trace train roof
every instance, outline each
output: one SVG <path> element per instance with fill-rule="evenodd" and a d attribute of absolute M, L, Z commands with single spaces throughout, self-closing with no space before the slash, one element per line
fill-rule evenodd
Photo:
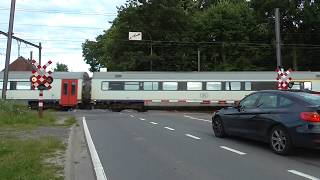
<path fill-rule="evenodd" d="M 52 76 L 56 79 L 82 79 L 89 75 L 85 72 L 53 72 Z M 30 71 L 10 71 L 9 74 L 9 79 L 29 79 L 32 74 Z M 2 72 L 0 72 L 0 79 L 3 79 L 4 73 Z"/>
<path fill-rule="evenodd" d="M 226 72 L 97 72 L 93 73 L 92 79 L 128 80 L 205 80 L 241 80 L 239 81 L 248 80 L 257 80 L 266 81 L 275 80 L 277 75 L 275 71 L 230 71 Z M 302 71 L 291 72 L 291 76 L 293 79 L 305 79 L 309 80 L 320 79 L 320 72 Z"/>

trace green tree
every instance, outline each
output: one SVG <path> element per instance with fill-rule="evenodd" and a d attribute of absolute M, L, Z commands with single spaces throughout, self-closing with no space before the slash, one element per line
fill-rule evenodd
<path fill-rule="evenodd" d="M 90 71 L 96 71 L 101 67 L 107 67 L 112 71 L 145 71 L 149 70 L 162 71 L 197 71 L 197 50 L 201 50 L 201 70 L 207 71 L 218 70 L 274 70 L 276 65 L 274 22 L 274 8 L 279 7 L 281 12 L 281 27 L 283 63 L 285 67 L 299 67 L 299 70 L 317 70 L 320 65 L 320 43 L 320 1 L 302 0 L 295 1 L 289 0 L 280 1 L 276 0 L 183 0 L 129 0 L 118 9 L 118 16 L 112 23 L 111 27 L 93 41 L 86 40 L 82 46 L 82 51 L 85 62 L 91 66 Z M 128 35 L 130 31 L 143 32 L 143 41 L 128 41 Z"/>
<path fill-rule="evenodd" d="M 61 63 L 57 63 L 55 68 L 54 69 L 55 72 L 68 72 L 68 66 L 65 64 Z"/>

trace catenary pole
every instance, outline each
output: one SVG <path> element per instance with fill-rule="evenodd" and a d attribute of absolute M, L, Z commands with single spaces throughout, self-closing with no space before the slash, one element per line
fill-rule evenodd
<path fill-rule="evenodd" d="M 14 18 L 15 8 L 16 0 L 11 0 L 11 4 L 10 15 L 9 22 L 8 35 L 7 42 L 6 57 L 5 64 L 4 75 L 3 82 L 2 95 L 2 99 L 6 99 L 7 85 L 8 83 L 9 67 L 10 60 L 11 50 L 12 41 L 13 31 Z"/>
<path fill-rule="evenodd" d="M 277 63 L 277 67 L 281 67 L 282 66 L 281 53 L 281 45 L 280 28 L 280 15 L 279 8 L 276 8 L 275 11 L 275 24 L 276 40 L 276 51 Z"/>

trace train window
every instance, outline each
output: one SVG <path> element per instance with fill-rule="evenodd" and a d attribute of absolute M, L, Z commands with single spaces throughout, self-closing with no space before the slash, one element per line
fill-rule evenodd
<path fill-rule="evenodd" d="M 294 82 L 293 86 L 290 88 L 296 90 L 301 90 L 303 87 L 303 83 L 301 82 Z"/>
<path fill-rule="evenodd" d="M 139 90 L 140 89 L 139 86 L 139 82 L 125 82 L 124 89 L 125 90 L 134 91 L 135 90 Z"/>
<path fill-rule="evenodd" d="M 206 89 L 207 90 L 221 90 L 222 88 L 222 83 L 220 82 L 207 82 Z"/>
<path fill-rule="evenodd" d="M 64 95 L 68 95 L 68 82 L 64 82 L 63 85 L 63 93 Z"/>
<path fill-rule="evenodd" d="M 17 82 L 16 81 L 12 81 L 10 84 L 10 90 L 16 90 L 17 88 Z"/>
<path fill-rule="evenodd" d="M 104 92 L 105 91 L 109 90 L 109 82 L 102 82 L 101 84 L 101 88 Z"/>
<path fill-rule="evenodd" d="M 275 82 L 253 82 L 251 83 L 252 89 L 252 90 L 256 91 L 261 90 L 268 90 L 277 89 L 277 87 L 278 83 L 274 81 Z"/>
<path fill-rule="evenodd" d="M 250 91 L 251 89 L 251 82 L 246 82 L 244 83 L 245 85 L 245 89 L 246 91 Z"/>
<path fill-rule="evenodd" d="M 29 82 L 17 82 L 16 89 L 19 90 L 30 90 L 31 88 L 31 83 Z"/>
<path fill-rule="evenodd" d="M 239 82 L 226 82 L 226 90 L 241 90 L 241 83 Z"/>
<path fill-rule="evenodd" d="M 202 90 L 202 82 L 187 82 L 187 90 Z"/>
<path fill-rule="evenodd" d="M 304 82 L 304 89 L 312 90 L 312 83 L 310 82 Z"/>
<path fill-rule="evenodd" d="M 178 88 L 178 82 L 163 82 L 163 90 L 177 90 Z"/>
<path fill-rule="evenodd" d="M 71 94 L 74 95 L 76 94 L 76 83 L 74 82 L 72 82 L 71 89 Z"/>
<path fill-rule="evenodd" d="M 0 82 L 0 90 L 2 90 L 3 86 L 3 82 Z M 10 89 L 10 82 L 8 82 L 7 87 L 7 89 Z"/>
<path fill-rule="evenodd" d="M 158 90 L 159 88 L 159 83 L 157 82 L 144 82 L 143 85 L 143 89 L 148 91 L 149 90 Z"/>
<path fill-rule="evenodd" d="M 123 82 L 109 82 L 109 90 L 124 90 L 124 86 Z"/>

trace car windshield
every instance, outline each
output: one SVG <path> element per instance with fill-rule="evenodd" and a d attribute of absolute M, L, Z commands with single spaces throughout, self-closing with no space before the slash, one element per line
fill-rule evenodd
<path fill-rule="evenodd" d="M 296 94 L 305 101 L 313 105 L 320 105 L 320 96 L 316 94 L 307 93 L 303 92 L 297 92 Z"/>

